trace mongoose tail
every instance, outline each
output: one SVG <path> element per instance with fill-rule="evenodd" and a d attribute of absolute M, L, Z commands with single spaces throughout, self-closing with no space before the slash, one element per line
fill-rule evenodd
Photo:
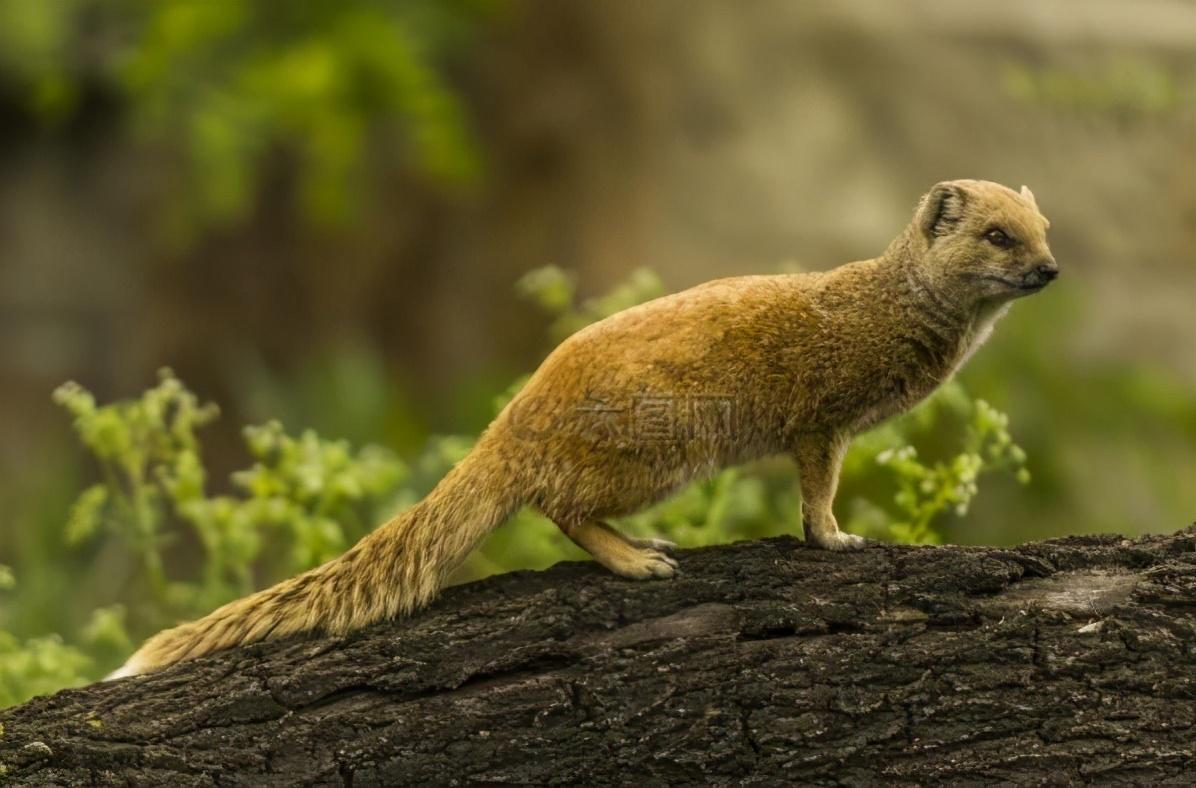
<path fill-rule="evenodd" d="M 339 635 L 414 610 L 431 601 L 449 574 L 489 532 L 522 506 L 516 474 L 502 462 L 500 453 L 492 449 L 492 435 L 486 435 L 469 455 L 456 465 L 421 502 L 382 525 L 338 558 L 244 598 L 226 604 L 205 617 L 165 630 L 150 638 L 110 679 L 151 672 L 178 662 L 239 645 L 315 630 Z"/>

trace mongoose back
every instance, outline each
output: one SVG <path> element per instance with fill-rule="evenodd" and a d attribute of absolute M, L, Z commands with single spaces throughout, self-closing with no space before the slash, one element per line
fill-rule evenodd
<path fill-rule="evenodd" d="M 630 579 L 669 578 L 678 570 L 666 541 L 627 538 L 605 521 L 659 501 L 692 479 L 706 477 L 729 465 L 772 454 L 789 453 L 799 468 L 804 536 L 816 547 L 832 550 L 859 549 L 862 539 L 839 531 L 832 509 L 841 462 L 852 436 L 914 405 L 952 375 L 986 338 L 1014 299 L 1039 291 L 1059 273 L 1046 241 L 1047 223 L 1028 188 L 1017 192 L 991 182 L 962 180 L 938 183 L 920 200 L 912 221 L 879 257 L 820 273 L 729 278 L 705 284 L 625 310 L 576 333 L 557 347 L 481 436 L 475 447 L 423 500 L 376 529 L 337 559 L 150 638 L 114 676 L 142 673 L 239 644 L 311 631 L 342 633 L 415 610 L 434 597 L 447 576 L 485 536 L 522 506 L 534 506 L 607 569 Z"/>

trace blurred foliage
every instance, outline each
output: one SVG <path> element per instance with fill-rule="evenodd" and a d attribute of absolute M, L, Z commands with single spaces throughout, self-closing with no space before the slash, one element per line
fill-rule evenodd
<path fill-rule="evenodd" d="M 81 681 L 85 670 L 90 664 L 90 660 L 81 650 L 63 644 L 60 638 L 56 635 L 21 640 L 11 633 L 0 629 L 0 708 L 15 704 L 35 695 L 50 693 Z M 17 583 L 10 567 L 0 564 L 0 594 L 10 591 Z"/>
<path fill-rule="evenodd" d="M 0 628 L 0 705 L 94 678 L 126 657 L 137 640 L 182 618 L 193 618 L 254 589 L 257 572 L 267 583 L 330 560 L 388 515 L 415 503 L 473 447 L 475 435 L 433 437 L 410 467 L 377 446 L 353 451 L 346 442 L 323 439 L 310 430 L 291 438 L 277 421 L 245 428 L 243 438 L 254 465 L 231 475 L 235 495 L 210 495 L 197 431 L 218 417 L 216 406 L 202 402 L 169 370 L 161 370 L 159 383 L 135 399 L 100 405 L 80 384 L 64 383 L 53 396 L 73 417 L 75 430 L 99 466 L 101 480 L 79 494 L 62 531 L 64 549 L 99 540 L 135 560 L 124 593 L 136 602 L 135 633 L 129 630 L 124 606 L 114 604 L 96 609 L 69 646 L 58 634 L 24 639 Z M 1010 439 L 1005 416 L 953 383 L 912 413 L 861 440 L 847 458 L 848 473 L 889 473 L 899 487 L 890 506 L 869 503 L 865 515 L 851 520 L 872 535 L 907 542 L 938 542 L 941 517 L 965 515 L 982 473 L 1011 469 L 1024 476 L 1024 454 Z M 689 547 L 798 531 L 799 503 L 792 464 L 769 459 L 695 483 L 665 502 L 619 522 L 632 534 L 667 537 Z M 552 316 L 552 333 L 576 329 L 661 293 L 657 276 L 643 269 L 605 295 L 578 303 L 571 277 L 548 267 L 524 276 L 518 289 Z M 551 523 L 528 509 L 488 538 L 457 575 L 457 580 L 584 556 Z M 919 461 L 911 439 L 953 417 L 963 442 L 955 453 L 928 466 Z M 171 553 L 198 545 L 201 557 L 177 571 Z M 525 375 L 493 400 L 495 415 L 520 390 Z M 0 565 L 0 590 L 14 586 L 14 571 Z"/>
<path fill-rule="evenodd" d="M 1159 114 L 1172 111 L 1181 105 L 1196 100 L 1196 95 L 1185 95 L 1174 75 L 1160 63 L 1145 60 L 1121 59 L 1106 64 L 1103 68 L 1069 69 L 1057 67 L 1036 67 L 1023 63 L 1008 65 L 1003 74 L 1003 86 L 1007 94 L 1023 101 L 1096 114 L 1108 117 L 1135 117 Z"/>
<path fill-rule="evenodd" d="M 135 400 L 97 406 L 92 395 L 76 383 L 63 384 L 53 397 L 73 415 L 75 429 L 100 466 L 103 481 L 84 490 L 73 507 L 64 533 L 68 544 L 78 544 L 104 531 L 137 557 L 147 592 L 159 613 L 159 626 L 177 618 L 196 616 L 254 589 L 252 571 L 268 541 L 290 543 L 270 573 L 290 575 L 333 558 L 377 523 L 379 504 L 407 474 L 404 464 L 383 448 L 368 447 L 354 454 L 345 441 L 326 441 L 308 429 L 298 439 L 286 435 L 278 422 L 244 428 L 244 439 L 254 466 L 231 475 L 239 495 L 210 495 L 196 431 L 218 415 L 215 405 L 202 403 L 168 370 L 161 371 L 159 384 Z M 175 581 L 166 576 L 164 552 L 181 538 L 184 524 L 202 549 L 202 574 L 198 581 Z"/>
<path fill-rule="evenodd" d="M 963 518 L 977 492 L 980 475 L 997 471 L 1012 471 L 1019 482 L 1026 484 L 1030 481 L 1029 471 L 1025 468 L 1026 454 L 1012 439 L 1008 431 L 1008 417 L 983 400 L 969 398 L 960 382 L 951 381 L 925 404 L 904 419 L 882 427 L 859 441 L 854 462 L 873 461 L 893 472 L 899 488 L 893 500 L 898 514 L 892 520 L 889 512 L 868 515 L 868 501 L 856 498 L 855 509 L 859 518 L 850 530 L 881 536 L 886 530 L 893 541 L 937 544 L 942 542 L 942 534 L 935 526 L 941 514 L 949 512 Z M 916 447 L 906 442 L 912 439 L 911 426 L 916 425 L 925 431 L 934 431 L 946 409 L 965 424 L 961 451 L 953 457 L 927 465 L 919 461 Z M 876 453 L 876 446 L 887 446 Z"/>
<path fill-rule="evenodd" d="M 66 645 L 55 635 L 21 641 L 7 631 L 0 630 L 0 708 L 16 704 L 34 696 L 48 694 L 69 686 L 75 686 L 87 682 L 91 661 L 80 649 Z"/>
<path fill-rule="evenodd" d="M 1064 288 L 1027 299 L 1001 326 L 983 350 L 983 363 L 973 363 L 961 375 L 966 385 L 1002 409 L 1016 414 L 1019 442 L 1034 460 L 1034 484 L 1018 495 L 1002 488 L 994 498 L 973 507 L 968 529 L 954 529 L 949 537 L 979 543 L 1013 544 L 1023 540 L 1078 532 L 1135 534 L 1176 529 L 1196 520 L 1196 490 L 1191 483 L 1196 473 L 1196 391 L 1175 372 L 1144 361 L 1117 360 L 1092 353 L 1079 326 L 1102 319 L 1100 309 Z M 995 478 L 991 486 L 1001 488 L 1004 482 Z"/>
<path fill-rule="evenodd" d="M 50 126 L 63 125 L 77 110 L 84 83 L 97 82 L 127 103 L 134 136 L 170 151 L 180 161 L 183 184 L 170 189 L 166 225 L 175 241 L 184 242 L 205 229 L 243 222 L 253 212 L 271 156 L 282 155 L 292 160 L 298 209 L 315 226 L 337 226 L 355 219 L 389 163 L 409 161 L 436 183 L 450 188 L 471 182 L 480 174 L 480 155 L 463 110 L 443 74 L 445 62 L 468 42 L 478 23 L 495 10 L 496 0 L 318 0 L 303 3 L 243 2 L 163 2 L 80 0 L 0 0 L 0 77 L 14 82 L 32 114 Z"/>
<path fill-rule="evenodd" d="M 517 282 L 516 289 L 521 295 L 535 303 L 555 319 L 549 329 L 550 340 L 558 342 L 593 322 L 627 308 L 663 295 L 665 291 L 659 276 L 652 270 L 645 268 L 634 269 L 626 280 L 606 294 L 575 304 L 577 287 L 574 275 L 556 266 L 546 266 L 528 272 Z"/>
<path fill-rule="evenodd" d="M 288 576 L 333 558 L 384 518 L 394 505 L 389 499 L 407 475 L 407 467 L 387 450 L 371 446 L 354 453 L 346 442 L 323 440 L 309 429 L 294 439 L 276 422 L 244 428 L 244 439 L 254 465 L 231 476 L 237 495 L 209 495 L 197 430 L 217 418 L 216 406 L 202 403 L 168 370 L 161 371 L 159 384 L 133 400 L 101 405 L 80 385 L 67 382 L 53 396 L 73 416 L 76 433 L 98 463 L 102 480 L 79 494 L 62 531 L 64 546 L 75 547 L 98 539 L 134 558 L 137 569 L 127 580 L 127 593 L 136 599 L 137 639 L 184 618 L 194 618 L 253 589 L 255 568 L 272 578 Z M 113 605 L 96 609 L 79 632 L 78 645 L 66 645 L 58 635 L 21 639 L 0 628 L 0 705 L 98 677 L 97 668 L 118 664 L 132 651 L 135 639 L 127 629 L 125 607 Z M 199 545 L 198 577 L 175 576 L 169 570 L 172 554 Z M 0 593 L 17 583 L 11 568 L 0 565 Z"/>

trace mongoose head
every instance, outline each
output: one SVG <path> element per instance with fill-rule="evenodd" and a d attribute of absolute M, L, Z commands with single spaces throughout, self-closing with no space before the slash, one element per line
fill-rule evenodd
<path fill-rule="evenodd" d="M 923 277 L 939 291 L 957 303 L 978 304 L 1002 302 L 1037 292 L 1056 278 L 1059 268 L 1045 240 L 1049 222 L 1039 211 L 1032 193 L 1024 185 L 1019 193 L 999 184 L 986 181 L 958 180 L 938 183 L 921 200 L 913 224 L 914 233 L 923 247 L 923 253 L 915 264 L 921 266 Z"/>

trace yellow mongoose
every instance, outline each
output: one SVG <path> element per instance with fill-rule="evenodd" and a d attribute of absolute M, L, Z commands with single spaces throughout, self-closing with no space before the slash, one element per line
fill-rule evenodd
<path fill-rule="evenodd" d="M 721 279 L 631 308 L 577 332 L 551 353 L 522 390 L 483 433 L 473 451 L 449 472 L 426 498 L 365 537 L 338 559 L 220 608 L 204 618 L 160 633 L 148 640 L 114 676 L 142 673 L 238 644 L 315 630 L 340 634 L 423 606 L 437 593 L 445 578 L 485 535 L 525 504 L 537 508 L 606 568 L 628 578 L 670 577 L 678 570 L 665 541 L 627 538 L 604 521 L 659 501 L 688 481 L 753 458 L 788 451 L 798 465 L 806 540 L 832 551 L 862 547 L 861 538 L 839 531 L 832 509 L 841 460 L 852 436 L 915 404 L 951 375 L 988 336 L 1013 299 L 1038 291 L 1059 273 L 1044 236 L 1048 225 L 1025 186 L 1019 193 L 992 182 L 964 180 L 940 183 L 921 199 L 913 220 L 879 258 L 845 265 L 829 272 Z"/>

